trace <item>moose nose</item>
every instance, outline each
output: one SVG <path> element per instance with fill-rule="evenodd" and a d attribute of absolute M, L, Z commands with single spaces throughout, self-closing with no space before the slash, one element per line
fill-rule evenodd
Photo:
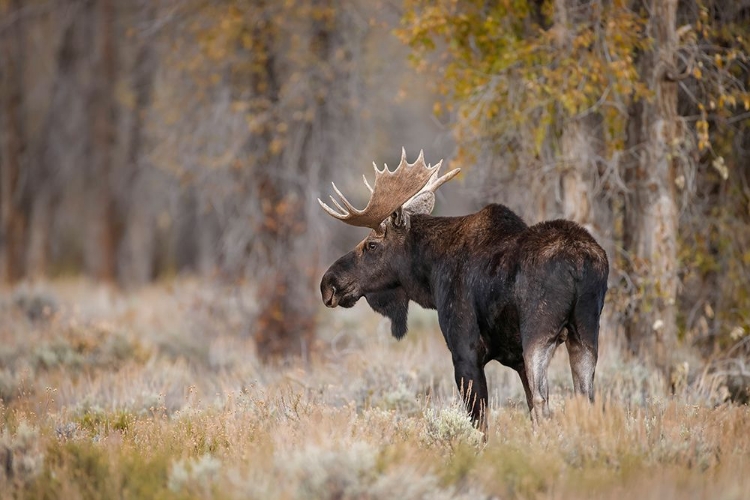
<path fill-rule="evenodd" d="M 338 301 L 336 298 L 336 289 L 333 285 L 329 289 L 323 292 L 323 299 L 324 303 L 327 307 L 332 308 L 336 307 Z"/>
<path fill-rule="evenodd" d="M 325 305 L 330 308 L 336 307 L 338 301 L 336 298 L 336 292 L 337 290 L 334 284 L 335 281 L 330 273 L 326 273 L 323 277 L 321 281 L 320 288 L 322 299 Z"/>

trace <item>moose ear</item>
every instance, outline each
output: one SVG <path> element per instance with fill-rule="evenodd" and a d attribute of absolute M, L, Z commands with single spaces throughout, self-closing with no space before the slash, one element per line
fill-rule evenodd
<path fill-rule="evenodd" d="M 401 229 L 409 229 L 410 225 L 409 216 L 409 212 L 405 211 L 403 207 L 399 207 L 397 210 L 392 213 L 389 219 L 390 223 L 394 228 Z"/>
<path fill-rule="evenodd" d="M 403 207 L 403 211 L 404 211 L 412 215 L 418 214 L 427 215 L 431 214 L 435 204 L 435 194 L 429 191 L 425 191 L 412 198 Z"/>

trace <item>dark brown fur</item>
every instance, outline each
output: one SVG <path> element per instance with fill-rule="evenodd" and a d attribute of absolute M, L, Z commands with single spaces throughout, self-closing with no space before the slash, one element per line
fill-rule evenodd
<path fill-rule="evenodd" d="M 547 367 L 556 346 L 564 342 L 569 350 L 575 390 L 593 400 L 593 383 L 598 347 L 599 320 L 607 288 L 608 262 L 606 254 L 586 230 L 573 222 L 562 220 L 543 222 L 530 227 L 504 205 L 490 205 L 475 214 L 451 218 L 398 212 L 386 224 L 384 234 L 373 232 L 351 252 L 338 259 L 325 274 L 321 282 L 321 291 L 325 305 L 351 307 L 363 295 L 373 309 L 392 319 L 392 332 L 398 339 L 405 335 L 409 300 L 437 311 L 440 326 L 453 357 L 455 378 L 475 422 L 485 429 L 484 411 L 488 402 L 484 365 L 493 359 L 516 370 L 522 381 L 533 418 L 548 413 Z"/>

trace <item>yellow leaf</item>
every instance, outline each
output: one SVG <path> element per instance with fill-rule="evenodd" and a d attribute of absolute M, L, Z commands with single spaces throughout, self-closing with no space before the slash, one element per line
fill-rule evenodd
<path fill-rule="evenodd" d="M 282 151 L 283 147 L 283 141 L 279 138 L 274 138 L 271 142 L 269 146 L 269 150 L 273 155 L 277 155 Z"/>

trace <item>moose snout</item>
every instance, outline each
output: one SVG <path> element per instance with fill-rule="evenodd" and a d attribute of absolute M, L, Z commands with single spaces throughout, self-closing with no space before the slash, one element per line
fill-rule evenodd
<path fill-rule="evenodd" d="M 333 308 L 337 306 L 338 301 L 335 295 L 336 288 L 332 286 L 328 289 L 322 291 L 322 296 L 324 304 L 329 308 Z"/>
<path fill-rule="evenodd" d="M 320 287 L 322 299 L 325 305 L 330 308 L 335 308 L 338 304 L 338 298 L 336 297 L 336 293 L 337 289 L 333 282 L 332 275 L 331 277 L 328 273 L 322 278 Z"/>
<path fill-rule="evenodd" d="M 357 302 L 362 295 L 360 288 L 356 282 L 349 273 L 342 272 L 339 265 L 335 264 L 323 275 L 320 285 L 322 299 L 325 305 L 330 308 L 339 307 L 350 308 Z"/>

